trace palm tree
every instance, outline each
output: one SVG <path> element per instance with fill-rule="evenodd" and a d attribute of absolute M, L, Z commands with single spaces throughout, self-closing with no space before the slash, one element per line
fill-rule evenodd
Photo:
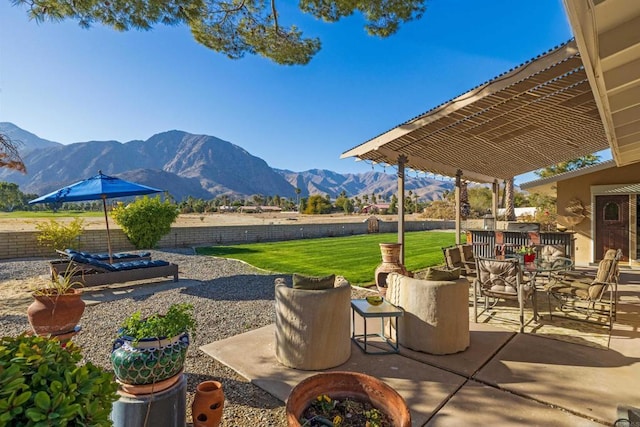
<path fill-rule="evenodd" d="M 299 206 L 299 196 L 301 192 L 301 189 L 297 187 L 295 188 L 296 200 L 296 206 Z"/>

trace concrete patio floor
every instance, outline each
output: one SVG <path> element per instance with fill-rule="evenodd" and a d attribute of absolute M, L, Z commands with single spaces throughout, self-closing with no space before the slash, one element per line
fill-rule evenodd
<path fill-rule="evenodd" d="M 611 425 L 621 417 L 629 418 L 621 410 L 626 407 L 640 408 L 640 389 L 637 385 L 640 371 L 640 271 L 624 270 L 620 280 L 620 311 L 626 313 L 619 317 L 612 331 L 608 349 L 604 350 L 529 334 L 521 334 L 483 323 L 470 323 L 471 345 L 466 351 L 452 355 L 436 356 L 401 348 L 400 354 L 382 355 L 364 354 L 353 342 L 351 358 L 345 363 L 329 371 L 355 371 L 378 377 L 394 388 L 404 397 L 410 408 L 413 426 L 504 425 L 582 426 Z M 271 325 L 204 346 L 200 349 L 284 402 L 294 385 L 316 372 L 291 369 L 279 364 L 275 358 L 274 342 L 275 326 Z M 379 319 L 369 319 L 368 328 L 380 327 Z M 363 323 L 356 319 L 356 332 L 362 331 Z"/>

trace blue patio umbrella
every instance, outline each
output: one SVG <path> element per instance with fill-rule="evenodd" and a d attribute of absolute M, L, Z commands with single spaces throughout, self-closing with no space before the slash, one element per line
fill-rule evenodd
<path fill-rule="evenodd" d="M 56 203 L 95 200 L 101 199 L 103 202 L 103 208 L 107 230 L 108 244 L 108 250 L 111 262 L 112 249 L 111 251 L 110 232 L 105 199 L 150 194 L 164 191 L 155 188 L 127 181 L 115 177 L 104 175 L 100 170 L 97 175 L 76 183 L 70 185 L 30 201 L 29 204 L 42 203 Z"/>

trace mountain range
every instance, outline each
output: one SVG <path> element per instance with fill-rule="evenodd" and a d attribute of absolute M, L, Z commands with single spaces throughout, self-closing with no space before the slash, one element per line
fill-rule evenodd
<path fill-rule="evenodd" d="M 315 169 L 299 172 L 272 168 L 262 159 L 252 155 L 241 147 L 213 136 L 191 134 L 183 131 L 173 130 L 155 134 L 145 141 L 135 140 L 123 143 L 116 141 L 86 141 L 66 145 L 41 138 L 9 122 L 0 122 L 0 132 L 17 144 L 27 170 L 27 174 L 0 168 L 0 181 L 16 183 L 24 193 L 42 195 L 94 175 L 101 169 L 103 173 L 168 191 L 177 201 L 190 197 L 209 199 L 219 196 L 248 197 L 255 195 L 266 195 L 296 198 L 296 188 L 300 188 L 300 197 L 319 194 L 336 198 L 343 190 L 349 197 L 375 194 L 386 199 L 397 192 L 397 175 L 373 171 L 369 172 L 340 174 L 329 170 Z M 438 200 L 444 191 L 453 189 L 453 183 L 424 177 L 405 177 L 405 191 L 411 190 L 422 201 Z"/>

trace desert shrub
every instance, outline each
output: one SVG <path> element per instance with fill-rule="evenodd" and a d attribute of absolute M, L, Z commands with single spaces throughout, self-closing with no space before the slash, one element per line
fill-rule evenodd
<path fill-rule="evenodd" d="M 39 232 L 36 237 L 39 245 L 52 250 L 52 252 L 56 250 L 62 250 L 66 248 L 73 248 L 78 249 L 78 239 L 84 231 L 84 220 L 79 218 L 74 218 L 67 226 L 52 219 L 49 222 L 36 224 L 36 228 Z"/>
<path fill-rule="evenodd" d="M 167 200 L 161 201 L 159 196 L 152 198 L 144 196 L 127 205 L 120 203 L 111 211 L 111 215 L 134 246 L 139 249 L 146 249 L 155 247 L 161 238 L 170 232 L 170 226 L 178 217 L 179 211 L 176 205 Z"/>

